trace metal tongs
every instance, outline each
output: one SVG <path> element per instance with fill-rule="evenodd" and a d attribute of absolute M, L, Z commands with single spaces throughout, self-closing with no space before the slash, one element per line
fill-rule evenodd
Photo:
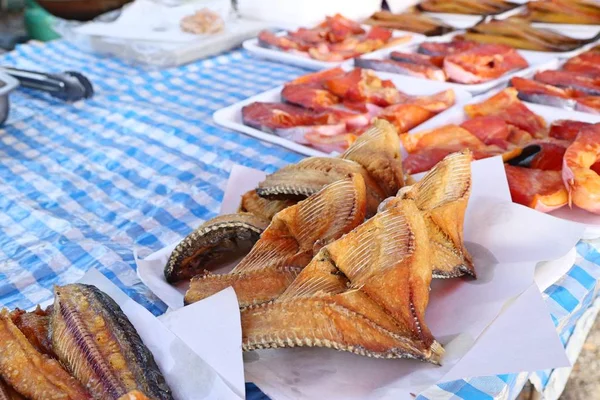
<path fill-rule="evenodd" d="M 89 79 L 79 72 L 70 71 L 66 71 L 62 73 L 53 74 L 24 70 L 6 67 L 2 67 L 1 70 L 15 78 L 19 81 L 21 86 L 32 89 L 46 92 L 55 97 L 69 102 L 73 102 L 84 99 L 91 98 L 94 93 L 93 87 Z"/>

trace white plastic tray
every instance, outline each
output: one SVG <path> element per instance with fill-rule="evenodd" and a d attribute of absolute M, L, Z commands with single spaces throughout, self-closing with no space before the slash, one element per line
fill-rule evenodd
<path fill-rule="evenodd" d="M 505 84 L 514 76 L 522 76 L 527 74 L 556 59 L 556 56 L 550 53 L 534 52 L 529 51 L 517 50 L 529 63 L 529 67 L 523 69 L 510 72 L 497 79 L 482 83 L 474 84 L 463 84 L 451 82 L 438 82 L 445 86 L 443 87 L 465 90 L 475 95 L 483 93 Z M 409 46 L 396 46 L 379 50 L 365 55 L 360 58 L 369 59 L 388 59 L 391 52 L 396 51 L 401 51 L 416 52 L 419 44 L 414 44 Z M 429 38 L 426 42 L 447 42 L 458 33 L 454 33 L 437 38 Z M 354 66 L 354 60 L 349 60 L 343 63 L 345 67 Z M 418 79 L 422 81 L 431 81 L 427 79 L 414 77 L 414 79 Z"/>
<path fill-rule="evenodd" d="M 584 224 L 588 227 L 585 232 L 584 239 L 594 239 L 600 237 L 600 215 L 594 214 L 578 208 L 570 209 L 566 206 L 554 211 L 549 214 L 559 218 L 566 219 Z M 556 120 L 567 119 L 575 120 L 592 123 L 600 123 L 600 116 L 574 111 L 560 109 L 547 106 L 523 102 L 531 111 L 544 118 L 549 125 Z M 440 113 L 409 132 L 414 133 L 439 127 L 450 124 L 460 124 L 468 119 L 462 107 L 454 107 L 441 114 Z M 499 92 L 499 91 L 497 91 L 476 97 L 469 101 L 468 104 L 479 103 Z"/>
<path fill-rule="evenodd" d="M 257 56 L 266 59 L 296 66 L 313 70 L 319 70 L 333 68 L 343 63 L 345 61 L 339 61 L 331 62 L 316 60 L 306 56 L 291 53 L 280 50 L 266 48 L 259 45 L 258 38 L 255 38 L 244 41 L 243 45 L 244 49 Z M 393 30 L 393 37 L 399 37 L 408 35 L 412 37 L 409 41 L 394 47 L 399 48 L 422 42 L 426 37 L 420 34 L 405 31 Z M 283 31 L 276 34 L 279 36 L 287 35 L 287 31 Z M 366 29 L 372 28 L 367 25 L 362 25 Z"/>
<path fill-rule="evenodd" d="M 328 156 L 334 154 L 328 154 L 308 146 L 302 145 L 275 135 L 264 132 L 243 124 L 241 111 L 243 107 L 254 102 L 280 102 L 282 85 L 272 89 L 217 111 L 213 115 L 214 121 L 218 124 L 227 128 L 244 133 L 262 140 L 266 142 L 273 143 L 307 156 Z M 383 79 L 390 79 L 402 91 L 411 95 L 431 95 L 446 90 L 447 88 L 434 81 L 425 81 L 407 77 L 376 72 L 378 76 Z M 455 89 L 456 101 L 455 105 L 435 116 L 437 117 L 450 111 L 459 112 L 462 108 L 472 97 L 469 93 L 459 89 Z"/>

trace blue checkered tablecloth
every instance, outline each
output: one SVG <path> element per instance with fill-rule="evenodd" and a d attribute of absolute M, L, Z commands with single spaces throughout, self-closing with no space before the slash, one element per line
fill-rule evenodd
<path fill-rule="evenodd" d="M 43 45 L 28 44 L 0 57 L 0 65 L 51 71 L 75 70 L 85 73 L 95 84 L 97 95 L 89 101 L 68 105 L 38 93 L 21 90 L 11 96 L 13 110 L 8 122 L 0 132 L 0 306 L 27 308 L 50 298 L 53 285 L 76 281 L 88 268 L 95 267 L 133 298 L 158 316 L 166 308 L 137 278 L 132 250 L 136 248 L 142 257 L 180 239 L 205 220 L 217 214 L 231 166 L 241 164 L 270 172 L 302 158 L 295 153 L 216 126 L 210 117 L 214 111 L 285 82 L 306 72 L 302 69 L 253 58 L 243 51 L 235 51 L 182 67 L 159 71 L 135 67 L 115 59 L 87 54 L 62 40 Z M 600 276 L 600 252 L 589 243 L 580 242 L 577 247 L 577 260 L 569 273 L 544 293 L 553 319 L 564 343 L 568 342 L 577 321 L 597 297 L 596 287 Z M 441 385 L 426 396 L 437 399 L 513 399 L 529 377 L 545 386 L 553 371 L 539 372 L 470 378 Z M 254 386 L 248 386 L 248 398 L 258 398 L 262 396 Z"/>

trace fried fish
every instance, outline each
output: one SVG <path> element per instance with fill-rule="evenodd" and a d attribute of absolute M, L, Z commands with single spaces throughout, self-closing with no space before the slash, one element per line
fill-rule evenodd
<path fill-rule="evenodd" d="M 375 358 L 412 358 L 439 364 L 444 349 L 433 337 L 424 320 L 424 312 L 428 302 L 431 271 L 429 260 L 430 246 L 424 220 L 414 201 L 395 198 L 387 203 L 386 209 L 338 240 L 324 247 L 284 293 L 272 302 L 248 307 L 242 310 L 243 349 L 247 351 L 256 349 L 303 346 L 327 347 Z"/>
<path fill-rule="evenodd" d="M 476 277 L 472 258 L 464 245 L 463 234 L 464 218 L 471 190 L 471 165 L 472 157 L 470 151 L 464 151 L 460 153 L 454 153 L 446 157 L 431 170 L 425 178 L 413 185 L 400 190 L 400 197 L 414 200 L 417 206 L 423 213 L 431 245 L 432 243 L 430 260 L 434 278 L 452 278 L 464 275 L 469 275 Z"/>
<path fill-rule="evenodd" d="M 287 208 L 275 215 L 271 223 L 247 256 L 228 274 L 218 275 L 209 273 L 193 278 L 185 298 L 186 304 L 201 300 L 229 286 L 234 286 L 241 307 L 269 301 L 278 296 L 285 290 L 319 250 L 323 246 L 345 234 L 363 222 L 366 214 L 366 190 L 364 180 L 360 174 L 353 174 L 348 178 L 334 182 L 315 194 L 293 206 Z"/>
<path fill-rule="evenodd" d="M 37 351 L 24 335 L 12 321 L 7 310 L 1 310 L 0 315 L 0 377 L 9 385 L 26 398 L 34 400 L 62 399 L 69 400 L 88 400 L 92 398 L 78 381 L 68 373 L 58 361 Z M 8 387 L 5 392 L 9 393 Z"/>
<path fill-rule="evenodd" d="M 156 400 L 173 400 L 171 392 L 150 351 L 144 344 L 135 329 L 114 300 L 94 286 L 79 284 L 72 284 L 54 288 L 55 299 L 51 319 L 50 331 L 53 349 L 59 360 L 89 391 L 92 399 L 116 400 L 135 389 Z"/>

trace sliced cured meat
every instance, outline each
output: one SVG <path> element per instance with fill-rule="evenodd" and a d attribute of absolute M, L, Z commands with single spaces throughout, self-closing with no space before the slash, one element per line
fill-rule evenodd
<path fill-rule="evenodd" d="M 383 107 L 394 104 L 398 101 L 400 95 L 394 84 L 388 80 L 382 80 L 371 72 L 360 68 L 356 68 L 340 77 L 329 79 L 324 82 L 324 86 L 334 94 L 348 101 L 355 102 L 369 102 Z"/>
<path fill-rule="evenodd" d="M 507 139 L 509 143 L 519 146 L 524 146 L 528 144 L 533 140 L 533 136 L 528 132 L 517 127 L 513 125 L 508 125 L 509 129 L 509 135 Z"/>
<path fill-rule="evenodd" d="M 487 145 L 496 145 L 505 149 L 508 147 L 508 139 L 510 132 L 508 125 L 502 118 L 495 116 L 481 116 L 470 119 L 461 124 L 461 127 L 465 129 L 474 135 L 484 143 Z"/>
<path fill-rule="evenodd" d="M 434 113 L 420 106 L 409 104 L 397 104 L 385 108 L 379 117 L 387 120 L 393 124 L 399 133 L 403 133 L 408 131 L 426 121 L 434 115 Z"/>
<path fill-rule="evenodd" d="M 595 114 L 600 114 L 600 96 L 590 96 L 588 97 L 584 97 L 575 99 L 576 103 L 575 106 L 575 110 Z"/>
<path fill-rule="evenodd" d="M 310 84 L 299 84 L 295 85 L 286 85 L 281 92 L 282 101 L 315 110 L 320 110 L 328 108 L 340 102 L 339 98 L 325 89 L 322 89 Z"/>
<path fill-rule="evenodd" d="M 515 77 L 511 79 L 511 84 L 518 92 L 519 99 L 525 101 L 567 109 L 572 109 L 576 101 L 572 99 L 573 95 L 573 91 L 567 88 L 560 88 L 533 80 Z"/>
<path fill-rule="evenodd" d="M 592 124 L 580 121 L 570 120 L 557 120 L 551 124 L 549 131 L 549 136 L 553 138 L 562 140 L 571 141 L 575 140 L 581 129 L 588 126 L 592 125 Z"/>
<path fill-rule="evenodd" d="M 309 29 L 300 27 L 297 31 L 288 32 L 288 37 L 305 43 L 308 45 L 314 45 L 323 42 L 327 31 L 323 29 Z"/>
<path fill-rule="evenodd" d="M 477 46 L 465 51 L 447 56 L 444 60 L 444 70 L 449 80 L 460 83 L 467 84 L 472 84 L 486 82 L 500 77 L 510 71 L 528 67 L 528 62 L 512 47 L 504 45 L 487 44 Z"/>
<path fill-rule="evenodd" d="M 316 113 L 297 106 L 283 103 L 270 103 L 256 102 L 242 107 L 242 119 L 244 124 L 269 133 L 275 133 L 275 129 L 280 129 L 299 126 L 314 125 L 325 125 L 330 123 L 328 116 Z"/>
<path fill-rule="evenodd" d="M 560 71 L 549 70 L 545 71 L 542 71 L 535 74 L 534 79 L 536 80 L 550 85 L 574 89 L 587 93 L 590 95 L 600 95 L 600 78 L 580 75 L 567 71 Z"/>
<path fill-rule="evenodd" d="M 393 60 L 403 62 L 428 66 L 436 67 L 441 68 L 443 65 L 443 57 L 437 56 L 429 56 L 424 54 L 414 53 L 408 53 L 396 51 L 392 51 L 389 56 Z"/>
<path fill-rule="evenodd" d="M 332 17 L 328 16 L 324 22 L 319 25 L 319 27 L 326 28 L 328 29 L 328 40 L 332 42 L 342 41 L 342 40 L 351 35 L 357 35 L 364 34 L 365 31 L 359 23 L 346 18 L 340 14 L 337 14 Z"/>
<path fill-rule="evenodd" d="M 503 118 L 508 124 L 513 125 L 529 133 L 536 138 L 542 138 L 546 136 L 547 130 L 545 120 L 531 111 L 518 98 L 518 91 L 514 88 L 508 88 L 480 103 L 465 106 L 465 112 L 471 118 L 491 115 Z"/>
<path fill-rule="evenodd" d="M 391 60 L 357 58 L 353 61 L 356 67 L 364 68 L 391 73 L 411 76 L 439 81 L 446 81 L 446 76 L 443 70 L 435 66 L 431 66 L 420 64 L 416 64 Z"/>
<path fill-rule="evenodd" d="M 566 147 L 563 145 L 555 143 L 535 143 L 541 147 L 541 151 L 533 157 L 530 164 L 530 168 L 543 170 L 562 171 L 563 157 L 566 151 Z"/>
<path fill-rule="evenodd" d="M 396 104 L 409 104 L 418 106 L 434 113 L 438 113 L 447 109 L 455 104 L 455 92 L 451 88 L 442 92 L 437 93 L 433 95 L 415 96 L 406 95 L 400 96 L 400 100 Z"/>
<path fill-rule="evenodd" d="M 348 149 L 352 143 L 356 140 L 357 136 L 353 134 L 343 134 L 332 136 L 328 136 L 320 135 L 317 133 L 312 132 L 305 135 L 305 140 L 313 147 L 319 150 L 327 153 L 336 152 L 340 153 Z"/>
<path fill-rule="evenodd" d="M 568 193 L 562 181 L 561 173 L 558 171 L 548 171 L 505 165 L 506 173 L 513 202 L 524 205 L 542 212 L 549 212 L 559 208 L 567 204 L 568 200 Z"/>
<path fill-rule="evenodd" d="M 295 79 L 285 85 L 310 84 L 320 84 L 329 79 L 340 76 L 344 75 L 345 71 L 340 67 L 330 69 L 316 72 L 304 75 Z"/>
<path fill-rule="evenodd" d="M 381 27 L 377 26 L 373 26 L 369 31 L 367 34 L 366 39 L 369 40 L 380 40 L 384 43 L 391 39 L 392 37 L 392 31 L 388 29 Z"/>
<path fill-rule="evenodd" d="M 457 41 L 445 42 L 429 42 L 421 43 L 418 48 L 418 53 L 436 57 L 444 57 L 453 54 L 466 51 L 474 47 L 478 46 L 478 43 L 472 41 L 462 40 Z"/>
<path fill-rule="evenodd" d="M 568 60 L 562 67 L 563 70 L 579 74 L 590 75 L 588 76 L 596 77 L 600 76 L 600 53 L 594 52 L 586 52 Z"/>
<path fill-rule="evenodd" d="M 485 144 L 473 134 L 457 125 L 448 125 L 435 129 L 408 134 L 400 135 L 401 140 L 408 153 L 412 153 L 431 148 L 448 149 L 455 151 L 459 151 L 465 148 L 473 150 L 480 150 L 486 148 Z"/>
<path fill-rule="evenodd" d="M 260 46 L 268 48 L 280 49 L 286 51 L 290 50 L 307 51 L 308 47 L 306 44 L 299 40 L 290 37 L 284 36 L 279 36 L 268 30 L 264 30 L 259 33 L 258 38 L 258 42 Z"/>

